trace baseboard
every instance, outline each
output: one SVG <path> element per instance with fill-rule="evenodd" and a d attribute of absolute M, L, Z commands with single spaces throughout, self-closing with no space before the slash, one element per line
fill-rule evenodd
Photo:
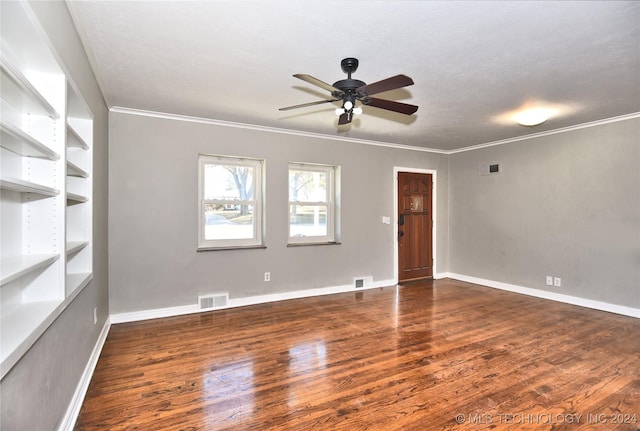
<path fill-rule="evenodd" d="M 233 298 L 229 300 L 227 306 L 216 308 L 216 310 L 233 308 L 272 302 L 341 293 L 345 293 L 383 287 L 395 286 L 397 282 L 393 280 L 381 280 L 372 283 L 369 287 L 356 288 L 352 285 L 343 285 L 278 293 L 240 298 Z M 162 308 L 115 314 L 110 315 L 111 324 L 131 322 L 151 319 L 176 316 L 201 312 L 211 311 L 211 309 L 201 310 L 197 304 L 190 305 Z"/>
<path fill-rule="evenodd" d="M 107 318 L 84 370 L 70 403 L 59 427 L 57 431 L 73 431 L 87 391 L 101 352 L 107 337 L 111 324 L 110 319 Z"/>
<path fill-rule="evenodd" d="M 448 278 L 472 283 L 498 289 L 526 295 L 584 307 L 613 313 L 631 317 L 640 318 L 640 309 L 583 298 L 541 290 L 485 279 L 453 273 L 447 273 Z"/>
<path fill-rule="evenodd" d="M 179 306 L 156 309 L 143 310 L 139 311 L 115 314 L 110 315 L 110 319 L 112 324 L 131 322 L 145 320 L 160 318 L 177 316 L 182 315 L 196 313 L 208 310 L 201 310 L 196 303 L 191 305 Z"/>
<path fill-rule="evenodd" d="M 373 282 L 371 286 L 356 288 L 352 285 L 344 285 L 320 288 L 312 289 L 308 289 L 290 292 L 286 292 L 264 295 L 242 298 L 230 299 L 230 307 L 237 307 L 272 302 L 318 296 L 341 293 L 345 293 L 383 287 L 395 286 L 397 283 L 392 280 L 381 280 L 383 281 Z"/>

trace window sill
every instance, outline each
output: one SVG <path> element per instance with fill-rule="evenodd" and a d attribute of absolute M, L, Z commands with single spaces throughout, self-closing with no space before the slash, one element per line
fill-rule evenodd
<path fill-rule="evenodd" d="M 265 245 L 251 245 L 249 246 L 235 246 L 213 247 L 201 247 L 197 248 L 197 252 L 219 251 L 226 250 L 236 250 L 259 249 L 265 249 L 268 247 Z"/>
<path fill-rule="evenodd" d="M 287 247 L 297 247 L 312 246 L 333 245 L 341 245 L 341 242 L 333 241 L 330 242 L 318 242 L 298 243 L 289 243 L 288 242 Z"/>

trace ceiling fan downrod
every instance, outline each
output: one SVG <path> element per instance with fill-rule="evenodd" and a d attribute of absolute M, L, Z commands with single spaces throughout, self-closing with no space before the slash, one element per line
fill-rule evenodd
<path fill-rule="evenodd" d="M 341 61 L 341 67 L 344 73 L 348 75 L 347 79 L 336 81 L 332 86 L 340 90 L 339 92 L 336 91 L 331 94 L 335 97 L 343 97 L 344 94 L 356 97 L 356 89 L 365 85 L 366 85 L 363 81 L 352 79 L 351 75 L 357 70 L 359 63 L 358 59 L 354 58 L 346 58 Z"/>

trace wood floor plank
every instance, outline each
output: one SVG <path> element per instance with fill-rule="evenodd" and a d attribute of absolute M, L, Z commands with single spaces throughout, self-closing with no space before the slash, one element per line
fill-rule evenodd
<path fill-rule="evenodd" d="M 446 279 L 350 293 L 286 301 L 170 318 L 113 325 L 101 354 L 75 429 L 79 431 L 98 430 L 411 430 L 562 430 L 635 431 L 640 428 L 640 320 Z"/>

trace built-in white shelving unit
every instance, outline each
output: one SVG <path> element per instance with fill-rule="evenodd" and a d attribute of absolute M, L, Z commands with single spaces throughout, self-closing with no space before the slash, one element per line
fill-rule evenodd
<path fill-rule="evenodd" d="M 2 147 L 14 152 L 15 153 L 23 156 L 47 158 L 54 161 L 59 159 L 60 155 L 33 137 L 29 135 L 20 129 L 16 128 L 10 124 L 0 124 L 0 128 L 2 133 L 1 137 Z"/>
<path fill-rule="evenodd" d="M 59 194 L 59 190 L 49 186 L 38 184 L 20 179 L 7 177 L 8 178 L 0 178 L 0 188 L 6 190 L 24 193 L 32 193 L 39 194 L 43 196 L 53 197 Z"/>
<path fill-rule="evenodd" d="M 81 195 L 75 193 L 67 192 L 67 206 L 75 205 L 76 204 L 83 203 L 88 201 L 88 197 Z"/>
<path fill-rule="evenodd" d="M 50 49 L 36 18 L 27 2 L 5 2 L 1 16 L 0 99 L 0 195 L 1 199 L 0 238 L 0 378 L 4 376 L 64 309 L 82 287 L 88 284 L 92 276 L 92 176 L 93 116 L 84 100 Z"/>
<path fill-rule="evenodd" d="M 53 253 L 48 254 L 41 254 L 19 255 L 17 256 L 4 258 L 1 263 L 1 270 L 2 272 L 0 285 L 4 285 L 20 278 L 25 275 L 36 271 L 41 268 L 45 268 L 59 259 L 60 255 Z"/>
<path fill-rule="evenodd" d="M 68 296 L 86 285 L 91 278 L 92 270 L 92 247 L 88 247 L 92 241 L 92 204 L 91 200 L 92 178 L 93 116 L 78 93 L 68 83 L 67 89 L 66 136 L 66 233 L 66 251 L 67 255 L 66 282 L 66 292 Z"/>
<path fill-rule="evenodd" d="M 71 176 L 84 178 L 88 178 L 89 174 L 81 168 L 74 164 L 74 163 L 67 159 L 67 176 Z"/>
<path fill-rule="evenodd" d="M 3 75 L 8 79 L 3 80 L 2 94 L 4 98 L 8 98 L 14 102 L 14 105 L 24 111 L 37 115 L 43 115 L 57 120 L 60 116 L 58 112 L 49 101 L 34 85 L 21 69 L 18 64 L 19 60 L 14 57 L 10 50 L 3 53 L 0 63 Z"/>

